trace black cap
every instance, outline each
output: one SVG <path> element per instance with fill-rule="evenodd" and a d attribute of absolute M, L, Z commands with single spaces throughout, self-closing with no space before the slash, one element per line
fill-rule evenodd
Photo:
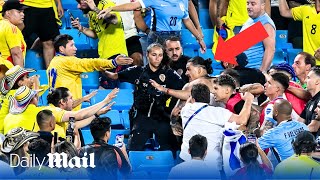
<path fill-rule="evenodd" d="M 245 53 L 243 53 L 239 54 L 237 57 L 236 55 L 236 60 L 238 64 L 239 67 L 244 67 L 248 64 L 247 57 Z"/>
<path fill-rule="evenodd" d="M 19 0 L 9 0 L 5 2 L 3 6 L 3 7 L 1 12 L 3 16 L 6 11 L 14 9 L 19 10 L 23 10 L 27 8 L 27 6 L 26 6 L 22 4 L 21 4 Z"/>

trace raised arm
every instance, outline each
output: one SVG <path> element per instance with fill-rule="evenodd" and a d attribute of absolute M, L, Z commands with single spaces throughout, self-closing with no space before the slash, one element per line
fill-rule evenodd
<path fill-rule="evenodd" d="M 288 4 L 286 0 L 279 0 L 279 9 L 281 16 L 288 18 L 293 18 L 292 14 L 291 9 L 290 10 Z"/>
<path fill-rule="evenodd" d="M 185 101 L 189 98 L 191 94 L 191 90 L 192 86 L 188 83 L 184 86 L 182 90 L 177 90 L 166 88 L 162 86 L 155 81 L 154 80 L 150 80 L 151 85 L 153 86 L 158 90 L 166 94 Z"/>
<path fill-rule="evenodd" d="M 246 92 L 242 98 L 245 102 L 241 111 L 239 114 L 240 115 L 234 114 L 230 117 L 229 122 L 236 122 L 236 124 L 241 125 L 246 125 L 250 116 L 252 101 L 253 103 L 254 96 L 250 93 Z"/>
<path fill-rule="evenodd" d="M 203 39 L 204 37 L 204 36 L 202 32 L 201 26 L 199 21 L 199 17 L 194 5 L 192 1 L 193 0 L 188 0 L 188 9 L 190 18 L 193 23 Z"/>
<path fill-rule="evenodd" d="M 263 40 L 264 50 L 265 48 L 264 53 L 261 67 L 260 68 L 261 71 L 265 71 L 269 69 L 270 66 L 274 56 L 275 48 L 275 29 L 269 24 L 265 24 L 264 27 L 266 30 L 269 36 L 265 39 Z"/>
<path fill-rule="evenodd" d="M 308 91 L 301 88 L 296 87 L 292 86 L 290 86 L 286 89 L 296 96 L 301 99 L 305 100 L 309 100 L 311 99 L 311 95 Z"/>
<path fill-rule="evenodd" d="M 93 91 L 89 94 L 79 99 L 73 101 L 72 109 L 73 108 L 74 108 L 81 104 L 83 102 L 89 102 L 90 99 L 97 94 L 98 91 L 96 90 L 94 91 Z"/>
<path fill-rule="evenodd" d="M 194 36 L 195 38 L 196 36 L 197 41 L 199 44 L 201 49 L 201 53 L 205 53 L 206 49 L 206 46 L 203 40 L 203 38 L 201 34 L 199 32 L 195 27 L 193 23 L 190 19 L 191 18 L 185 18 L 187 19 L 183 19 L 183 22 L 187 28 Z"/>

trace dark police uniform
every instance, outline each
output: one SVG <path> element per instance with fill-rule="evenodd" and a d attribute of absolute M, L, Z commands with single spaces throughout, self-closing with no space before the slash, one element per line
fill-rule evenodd
<path fill-rule="evenodd" d="M 305 108 L 300 115 L 301 118 L 305 119 L 305 124 L 308 125 L 310 124 L 312 120 L 315 120 L 316 113 L 314 112 L 317 107 L 317 105 L 320 101 L 320 92 L 319 92 L 309 100 L 306 105 Z M 315 135 L 319 136 L 320 134 L 320 128 L 317 133 L 312 133 Z"/>
<path fill-rule="evenodd" d="M 118 73 L 119 81 L 135 84 L 134 97 L 134 103 L 130 112 L 131 128 L 131 133 L 128 148 L 130 150 L 144 150 L 144 146 L 147 140 L 154 134 L 160 146 L 160 150 L 167 150 L 171 149 L 170 143 L 173 135 L 169 121 L 170 110 L 166 110 L 166 102 L 170 97 L 155 89 L 149 82 L 150 78 L 166 88 L 175 89 L 182 89 L 184 83 L 180 76 L 172 69 L 162 65 L 157 71 L 153 72 L 148 65 L 146 67 L 134 66 Z"/>

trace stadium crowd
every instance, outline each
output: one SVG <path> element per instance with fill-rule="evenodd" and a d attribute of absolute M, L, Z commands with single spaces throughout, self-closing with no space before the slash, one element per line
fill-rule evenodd
<path fill-rule="evenodd" d="M 0 0 L 0 178 L 44 178 L 79 179 L 138 179 L 143 178 L 168 179 L 320 179 L 320 0 L 127 0 Z M 214 59 L 220 37 L 227 41 L 260 21 L 269 36 L 234 57 L 235 63 Z M 84 74 L 99 84 L 96 88 L 84 89 Z M 82 16 L 77 16 L 64 6 L 71 4 Z M 26 55 L 35 51 L 40 52 L 43 63 L 37 57 Z M 286 42 L 279 42 L 278 33 L 284 31 Z M 169 152 L 170 161 L 163 157 L 162 153 Z M 210 23 L 211 32 L 201 26 Z M 36 70 L 37 64 L 43 64 L 43 69 Z M 90 48 L 81 46 L 84 40 Z M 100 75 L 91 77 L 93 72 Z M 294 57 L 289 56 L 294 49 Z"/>

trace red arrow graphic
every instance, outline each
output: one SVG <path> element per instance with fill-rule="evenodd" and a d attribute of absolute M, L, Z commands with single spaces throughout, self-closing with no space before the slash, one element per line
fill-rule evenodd
<path fill-rule="evenodd" d="M 235 57 L 244 51 L 248 49 L 254 45 L 268 37 L 268 34 L 265 29 L 261 23 L 262 22 L 258 22 L 253 25 L 238 34 L 225 42 L 220 35 L 220 37 L 219 37 L 216 51 L 215 55 L 215 59 L 233 64 L 237 64 Z"/>

